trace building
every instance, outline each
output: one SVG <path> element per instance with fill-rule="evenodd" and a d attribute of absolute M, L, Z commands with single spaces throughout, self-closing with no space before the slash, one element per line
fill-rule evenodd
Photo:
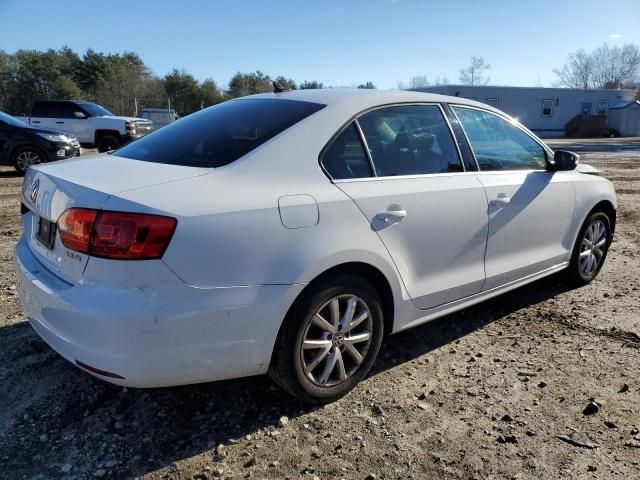
<path fill-rule="evenodd" d="M 640 136 L 640 101 L 632 101 L 611 108 L 608 121 L 609 128 L 617 134 L 624 136 Z"/>
<path fill-rule="evenodd" d="M 174 109 L 156 108 L 144 108 L 141 113 L 141 117 L 150 120 L 154 123 L 154 129 L 158 129 L 171 123 L 177 120 L 178 117 Z"/>
<path fill-rule="evenodd" d="M 563 137 L 565 133 L 565 125 L 577 116 L 593 116 L 600 115 L 608 117 L 611 109 L 633 102 L 635 95 L 634 90 L 602 89 L 595 90 L 581 89 L 531 87 L 486 86 L 444 85 L 417 89 L 415 90 L 461 97 L 479 101 L 495 107 L 516 118 L 528 128 L 541 137 Z M 606 117 L 605 124 L 609 121 Z"/>

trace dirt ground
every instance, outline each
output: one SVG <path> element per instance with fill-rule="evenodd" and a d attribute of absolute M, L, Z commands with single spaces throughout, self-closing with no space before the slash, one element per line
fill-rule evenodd
<path fill-rule="evenodd" d="M 640 141 L 617 140 L 553 143 L 580 151 L 583 161 L 601 168 L 617 187 L 619 203 L 617 233 L 605 267 L 595 282 L 581 289 L 571 289 L 556 275 L 485 303 L 387 339 L 372 373 L 353 393 L 333 404 L 313 409 L 293 401 L 264 377 L 185 387 L 148 390 L 127 390 L 97 380 L 63 360 L 38 338 L 27 323 L 16 296 L 12 258 L 14 245 L 20 234 L 19 213 L 20 178 L 7 169 L 0 170 L 0 479 L 77 478 L 211 479 L 215 478 L 322 479 L 419 479 L 640 478 Z"/>

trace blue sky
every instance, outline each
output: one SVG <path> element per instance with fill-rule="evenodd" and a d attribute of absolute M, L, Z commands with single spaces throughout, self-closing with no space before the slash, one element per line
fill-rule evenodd
<path fill-rule="evenodd" d="M 173 68 L 183 68 L 199 79 L 211 77 L 224 86 L 235 72 L 260 70 L 273 76 L 281 74 L 296 80 L 319 80 L 328 85 L 349 86 L 371 80 L 380 88 L 396 88 L 398 81 L 406 81 L 414 75 L 425 75 L 430 79 L 446 76 L 451 82 L 457 82 L 459 68 L 468 64 L 470 56 L 483 56 L 492 67 L 489 73 L 493 84 L 550 86 L 554 79 L 552 69 L 562 66 L 568 54 L 580 48 L 591 50 L 606 41 L 612 44 L 640 43 L 640 0 L 524 1 L 471 1 L 447 0 L 438 2 L 414 0 L 236 1 L 230 2 L 181 0 L 131 1 L 47 0 L 0 0 L 0 49 L 10 52 L 20 49 L 57 49 L 65 45 L 83 53 L 88 48 L 104 52 L 136 51 L 160 77 Z"/>

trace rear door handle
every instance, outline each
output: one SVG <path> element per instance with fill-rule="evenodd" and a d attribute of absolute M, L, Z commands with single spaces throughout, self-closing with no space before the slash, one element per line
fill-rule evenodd
<path fill-rule="evenodd" d="M 402 220 L 407 216 L 406 210 L 399 208 L 391 208 L 395 206 L 390 206 L 388 209 L 377 213 L 376 215 L 376 219 L 383 221 L 389 224 L 400 222 Z"/>
<path fill-rule="evenodd" d="M 31 121 L 32 124 L 38 124 L 42 122 L 39 121 Z"/>
<path fill-rule="evenodd" d="M 56 121 L 56 124 L 64 124 L 64 122 L 62 121 Z"/>

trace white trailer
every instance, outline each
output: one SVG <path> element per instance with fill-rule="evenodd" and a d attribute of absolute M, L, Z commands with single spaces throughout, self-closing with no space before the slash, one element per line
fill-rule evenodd
<path fill-rule="evenodd" d="M 566 123 L 578 115 L 586 116 L 597 115 L 608 116 L 611 108 L 616 105 L 633 101 L 635 94 L 634 90 L 610 89 L 599 89 L 595 90 L 560 88 L 493 86 L 492 86 L 445 85 L 417 89 L 415 90 L 462 97 L 482 102 L 497 108 L 514 117 L 539 136 L 549 138 L 564 136 Z"/>

